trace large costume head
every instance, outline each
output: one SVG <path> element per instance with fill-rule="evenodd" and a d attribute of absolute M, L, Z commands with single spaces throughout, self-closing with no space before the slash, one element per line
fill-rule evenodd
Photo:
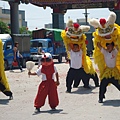
<path fill-rule="evenodd" d="M 114 42 L 116 46 L 117 43 L 118 45 L 118 37 L 120 37 L 120 28 L 116 23 L 115 25 L 116 18 L 116 14 L 114 12 L 110 12 L 110 14 L 108 18 L 109 19 L 101 18 L 99 20 L 97 19 L 91 19 L 89 23 L 95 28 L 96 28 L 96 30 L 93 34 L 94 38 L 94 40 L 101 43 L 102 47 L 106 48 L 106 43 L 109 43 Z"/>
<path fill-rule="evenodd" d="M 78 44 L 80 47 L 81 45 L 81 47 L 85 54 L 86 54 L 86 42 L 85 44 L 86 40 L 86 37 L 84 33 L 89 31 L 90 27 L 86 25 L 80 25 L 77 23 L 73 23 L 72 19 L 71 21 L 70 19 L 67 24 L 66 29 L 62 31 L 61 35 L 63 39 L 64 45 L 65 43 L 66 50 L 68 53 L 68 43 L 72 49 L 73 45 L 74 44 Z M 70 57 L 69 54 L 68 56 Z"/>
<path fill-rule="evenodd" d="M 77 23 L 73 23 L 72 19 L 71 21 L 70 19 L 67 24 L 66 33 L 66 35 L 69 39 L 70 37 L 71 42 L 75 42 L 75 41 L 79 42 L 80 40 L 83 36 L 81 36 L 85 33 L 83 32 L 88 32 L 90 28 L 89 26 L 85 26 L 81 25 L 81 26 Z"/>

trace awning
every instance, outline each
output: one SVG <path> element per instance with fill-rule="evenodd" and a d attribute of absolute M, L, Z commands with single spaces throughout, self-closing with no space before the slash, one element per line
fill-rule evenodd
<path fill-rule="evenodd" d="M 103 2 L 101 3 L 108 2 L 115 2 L 118 0 L 30 0 L 31 3 L 43 5 L 48 5 L 61 4 L 86 4 L 84 3 L 88 4 L 93 3 L 98 3 Z"/>

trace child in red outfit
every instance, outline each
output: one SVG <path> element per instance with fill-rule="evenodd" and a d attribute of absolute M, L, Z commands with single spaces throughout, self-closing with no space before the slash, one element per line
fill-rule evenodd
<path fill-rule="evenodd" d="M 33 73 L 29 72 L 28 71 L 28 75 L 38 75 L 38 76 L 42 75 L 42 81 L 39 86 L 37 95 L 34 102 L 34 107 L 36 107 L 35 113 L 36 112 L 40 112 L 40 109 L 43 105 L 44 107 L 46 97 L 47 97 L 48 94 L 48 98 L 49 104 L 51 108 L 51 109 L 55 109 L 58 106 L 59 102 L 57 90 L 57 86 L 60 84 L 59 81 L 58 73 L 56 68 L 53 63 L 52 57 L 50 53 L 45 53 L 43 56 L 42 54 L 41 65 L 37 71 Z M 54 79 L 54 74 L 56 77 L 56 82 Z"/>

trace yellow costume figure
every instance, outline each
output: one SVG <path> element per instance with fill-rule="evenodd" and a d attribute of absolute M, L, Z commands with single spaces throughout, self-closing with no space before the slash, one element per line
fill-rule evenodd
<path fill-rule="evenodd" d="M 103 18 L 99 19 L 101 20 L 95 19 L 91 19 L 90 22 L 91 25 L 96 28 L 95 32 L 93 33 L 94 39 L 93 38 L 94 46 L 94 51 L 93 53 L 95 65 L 96 63 L 100 72 L 100 79 L 107 78 L 105 79 L 113 77 L 120 82 L 120 52 L 118 52 L 117 56 L 116 67 L 115 67 L 111 69 L 107 67 L 106 66 L 104 59 L 104 57 L 97 45 L 97 43 L 101 43 L 100 44 L 105 50 L 106 48 L 106 43 L 109 43 L 114 42 L 116 48 L 117 45 L 120 49 L 120 25 L 119 27 L 116 23 L 115 25 L 116 15 L 114 12 L 111 12 L 110 15 L 107 20 Z"/>
<path fill-rule="evenodd" d="M 69 20 L 67 26 L 66 30 L 63 30 L 61 34 L 61 36 L 63 39 L 63 40 L 66 50 L 68 57 L 69 59 L 70 57 L 68 50 L 68 44 L 71 48 L 72 49 L 73 44 L 78 44 L 81 49 L 82 49 L 83 53 L 83 58 L 82 63 L 83 61 L 82 65 L 84 69 L 84 70 L 86 73 L 95 74 L 95 71 L 93 67 L 92 62 L 88 56 L 86 56 L 86 48 L 87 50 L 86 45 L 86 35 L 83 33 L 89 31 L 90 27 L 88 26 L 82 25 L 80 26 L 79 24 L 75 23 L 74 24 L 72 20 Z"/>
<path fill-rule="evenodd" d="M 120 92 L 120 54 L 119 50 L 120 46 L 120 28 L 116 23 L 115 25 L 116 15 L 114 12 L 111 12 L 110 15 L 107 20 L 103 18 L 102 18 L 99 20 L 95 19 L 91 19 L 90 22 L 90 24 L 96 28 L 95 32 L 93 33 L 94 39 L 94 50 L 93 54 L 94 58 L 94 61 L 97 65 L 99 69 L 100 73 L 100 77 L 101 83 L 100 81 L 99 98 L 99 103 L 103 103 L 103 99 L 105 98 L 105 94 L 107 90 L 107 87 L 109 84 L 113 84 Z"/>
<path fill-rule="evenodd" d="M 84 32 L 88 32 L 90 28 L 89 26 L 81 25 L 81 26 L 77 23 L 73 23 L 72 19 L 71 21 L 70 19 L 67 25 L 66 29 L 61 32 L 61 36 L 63 39 L 64 44 L 66 49 L 67 55 L 71 62 L 70 65 L 70 67 L 67 74 L 66 79 L 66 83 L 67 91 L 65 92 L 71 92 L 73 80 L 74 82 L 73 87 L 78 87 L 79 84 L 82 79 L 84 86 L 82 87 L 86 88 L 90 88 L 89 85 L 89 79 L 92 78 L 95 84 L 95 87 L 99 87 L 99 80 L 97 74 L 94 69 L 91 59 L 86 55 L 87 51 L 86 42 L 86 34 L 85 36 Z M 75 59 L 77 59 L 79 60 L 75 62 Z M 75 47 L 75 45 L 77 50 L 76 52 Z M 75 67 L 78 65 L 79 68 Z M 75 56 L 76 56 L 76 58 L 72 57 Z M 82 53 L 82 54 L 80 53 L 81 51 Z"/>
<path fill-rule="evenodd" d="M 12 99 L 12 92 L 10 90 L 7 78 L 6 77 L 4 69 L 4 62 L 3 49 L 3 45 L 1 39 L 0 41 L 0 91 L 4 93 L 5 95 L 11 97 L 8 99 Z"/>

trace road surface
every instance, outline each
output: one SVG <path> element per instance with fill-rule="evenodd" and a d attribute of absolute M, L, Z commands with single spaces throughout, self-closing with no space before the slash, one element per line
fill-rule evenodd
<path fill-rule="evenodd" d="M 36 95 L 39 83 L 41 82 L 40 77 L 34 76 L 30 76 L 30 79 L 27 74 L 28 71 L 25 68 L 25 71 L 21 73 L 20 70 L 16 70 L 13 72 L 6 71 L 6 75 L 8 78 L 10 87 L 13 94 L 14 99 L 9 101 L 7 97 L 2 93 L 0 93 L 0 120 L 120 120 L 120 92 L 113 86 L 112 85 L 108 87 L 106 95 L 106 100 L 105 98 L 104 103 L 98 103 L 98 96 L 99 88 L 94 88 L 94 84 L 92 79 L 90 79 L 90 84 L 92 89 L 86 89 L 82 87 L 83 83 L 81 82 L 78 88 L 74 88 L 72 89 L 72 93 L 66 93 L 65 80 L 67 72 L 69 68 L 68 64 L 64 63 L 58 64 L 56 61 L 55 66 L 56 66 L 59 73 L 60 79 L 60 84 L 58 87 L 58 91 L 60 103 L 59 104 L 56 111 L 52 111 L 49 106 L 47 98 L 45 104 L 41 109 L 41 110 L 40 114 L 34 114 L 34 99 Z M 32 72 L 33 71 L 37 70 L 37 65 L 33 68 Z"/>

